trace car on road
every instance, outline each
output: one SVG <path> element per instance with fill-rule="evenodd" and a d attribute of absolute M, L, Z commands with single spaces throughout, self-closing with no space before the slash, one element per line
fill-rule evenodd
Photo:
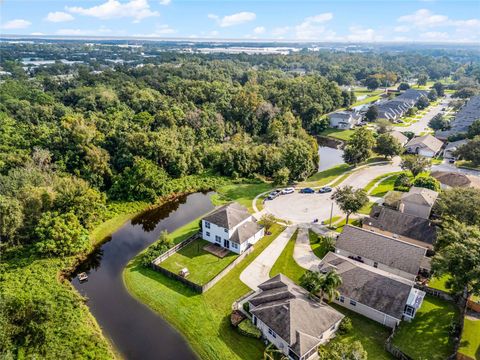
<path fill-rule="evenodd" d="M 281 194 L 284 195 L 294 193 L 294 191 L 295 191 L 293 187 L 288 187 L 290 188 L 286 188 L 281 191 Z"/>
<path fill-rule="evenodd" d="M 328 193 L 332 191 L 333 189 L 330 187 L 327 186 L 320 188 L 318 192 L 321 193 Z"/>
<path fill-rule="evenodd" d="M 267 200 L 272 200 L 279 196 L 281 193 L 281 191 L 277 189 L 273 191 L 267 196 Z"/>
<path fill-rule="evenodd" d="M 300 190 L 300 193 L 310 194 L 315 193 L 315 192 L 316 191 L 311 188 L 304 188 Z"/>

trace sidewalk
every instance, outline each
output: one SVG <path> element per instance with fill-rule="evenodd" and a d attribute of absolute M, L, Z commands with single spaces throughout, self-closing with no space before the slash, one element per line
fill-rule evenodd
<path fill-rule="evenodd" d="M 300 228 L 298 233 L 293 255 L 294 259 L 298 265 L 306 269 L 313 271 L 318 269 L 318 265 L 321 259 L 316 256 L 313 252 L 311 248 L 308 233 L 309 228 Z"/>
<path fill-rule="evenodd" d="M 240 280 L 252 289 L 256 291 L 258 285 L 270 279 L 269 273 L 278 258 L 297 228 L 296 226 L 289 226 L 281 233 L 278 236 L 257 258 L 251 262 L 240 275 Z"/>

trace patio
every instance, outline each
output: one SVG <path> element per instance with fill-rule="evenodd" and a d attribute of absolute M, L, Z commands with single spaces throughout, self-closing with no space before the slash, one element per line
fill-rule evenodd
<path fill-rule="evenodd" d="M 230 253 L 230 251 L 216 244 L 210 243 L 209 244 L 204 246 L 203 249 L 204 250 L 222 259 Z"/>

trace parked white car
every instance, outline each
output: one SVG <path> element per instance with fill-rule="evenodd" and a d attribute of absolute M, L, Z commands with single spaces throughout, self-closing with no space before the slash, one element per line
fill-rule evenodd
<path fill-rule="evenodd" d="M 288 187 L 290 188 L 286 188 L 281 191 L 281 194 L 284 195 L 294 193 L 294 191 L 295 191 L 293 187 Z"/>

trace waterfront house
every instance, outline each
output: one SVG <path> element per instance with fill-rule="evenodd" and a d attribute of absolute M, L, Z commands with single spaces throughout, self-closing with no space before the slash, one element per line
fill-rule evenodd
<path fill-rule="evenodd" d="M 201 220 L 202 226 L 202 238 L 208 241 L 238 254 L 242 253 L 249 247 L 255 243 L 264 236 L 264 228 L 260 226 L 254 217 L 249 213 L 245 207 L 237 203 L 229 203 L 216 209 Z"/>
<path fill-rule="evenodd" d="M 308 296 L 307 292 L 284 275 L 280 274 L 259 285 L 259 289 L 255 295 L 248 300 L 249 308 L 252 315 L 252 322 L 261 332 L 263 337 L 271 343 L 291 360 L 309 360 L 318 359 L 318 349 L 319 345 L 326 343 L 336 332 L 344 315 L 322 302 L 313 300 Z"/>
<path fill-rule="evenodd" d="M 354 111 L 338 111 L 329 115 L 330 127 L 334 128 L 345 129 L 351 129 L 361 121 L 361 115 Z"/>

